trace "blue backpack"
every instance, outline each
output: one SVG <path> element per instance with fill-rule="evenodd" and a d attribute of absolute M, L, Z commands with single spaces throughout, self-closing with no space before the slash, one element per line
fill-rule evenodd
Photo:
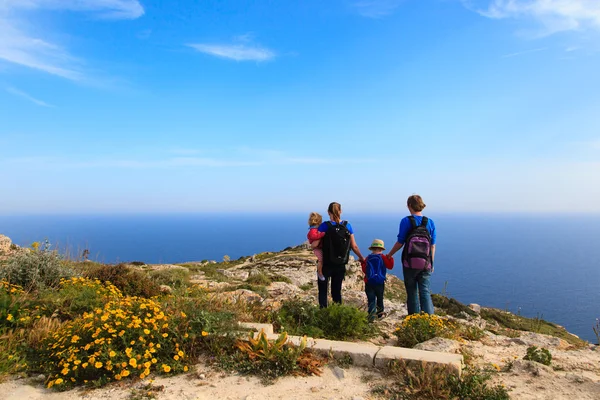
<path fill-rule="evenodd" d="M 366 277 L 369 284 L 381 284 L 385 282 L 386 278 L 386 268 L 383 261 L 382 256 L 378 254 L 370 254 L 366 259 Z"/>

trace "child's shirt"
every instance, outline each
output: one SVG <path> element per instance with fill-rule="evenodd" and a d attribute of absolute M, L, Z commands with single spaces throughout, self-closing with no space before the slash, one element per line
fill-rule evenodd
<path fill-rule="evenodd" d="M 325 234 L 325 232 L 319 232 L 318 228 L 320 228 L 317 226 L 311 226 L 307 235 L 307 240 L 308 238 L 309 243 L 312 243 L 323 238 Z"/>
<path fill-rule="evenodd" d="M 385 267 L 390 270 L 393 269 L 394 265 L 394 259 L 384 254 L 375 254 L 373 253 L 368 256 L 370 257 L 374 256 L 378 256 L 382 258 Z M 363 273 L 365 274 L 364 278 L 364 282 L 367 283 L 368 281 L 366 274 L 366 269 L 367 265 L 366 260 L 361 261 L 361 265 Z"/>

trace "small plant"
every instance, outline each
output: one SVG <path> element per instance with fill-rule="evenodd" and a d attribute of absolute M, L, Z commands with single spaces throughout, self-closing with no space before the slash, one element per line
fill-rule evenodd
<path fill-rule="evenodd" d="M 406 317 L 402 322 L 400 326 L 396 328 L 395 333 L 398 339 L 398 345 L 402 347 L 412 347 L 419 343 L 424 342 L 433 338 L 446 334 L 451 327 L 450 323 L 436 315 L 431 315 L 424 313 L 419 314 L 413 314 Z"/>
<path fill-rule="evenodd" d="M 230 260 L 230 256 L 226 255 L 224 255 L 223 258 L 223 262 L 226 263 L 230 262 L 231 258 Z"/>
<path fill-rule="evenodd" d="M 300 289 L 304 291 L 307 291 L 313 288 L 314 286 L 312 282 L 308 282 L 308 283 L 303 284 L 299 286 Z"/>
<path fill-rule="evenodd" d="M 71 277 L 75 275 L 74 271 L 63 264 L 61 257 L 56 251 L 52 250 L 50 244 L 47 240 L 41 249 L 38 242 L 36 246 L 31 245 L 34 250 L 21 252 L 9 258 L 5 264 L 0 270 L 0 279 L 3 279 L 13 284 L 21 286 L 26 291 L 36 290 L 48 287 L 57 287 L 62 279 Z"/>
<path fill-rule="evenodd" d="M 419 363 L 412 362 L 397 361 L 390 363 L 386 372 L 392 379 L 393 384 L 376 386 L 373 391 L 387 399 L 393 400 L 424 399 L 436 399 L 453 400 L 457 399 L 474 400 L 509 400 L 508 391 L 502 385 L 490 386 L 486 383 L 492 377 L 488 373 L 469 368 L 465 370 L 461 378 L 448 372 L 444 367 L 437 366 L 423 362 Z"/>
<path fill-rule="evenodd" d="M 271 280 L 274 282 L 282 282 L 290 284 L 292 284 L 292 283 L 291 279 L 286 276 L 279 274 L 275 274 L 271 276 Z"/>
<path fill-rule="evenodd" d="M 268 340 L 267 336 L 262 330 L 255 338 L 252 332 L 246 340 L 239 339 L 234 343 L 235 351 L 220 357 L 220 365 L 226 369 L 235 370 L 241 373 L 252 374 L 260 376 L 265 384 L 273 383 L 278 377 L 293 374 L 320 373 L 319 367 L 311 359 L 310 355 L 304 354 L 306 345 L 306 336 L 297 347 L 287 341 L 287 334 L 283 333 L 275 340 Z"/>
<path fill-rule="evenodd" d="M 523 359 L 532 361 L 537 362 L 549 366 L 552 360 L 552 356 L 549 350 L 545 348 L 539 348 L 536 346 L 531 346 L 527 348 L 527 353 Z"/>
<path fill-rule="evenodd" d="M 474 341 L 478 341 L 485 336 L 485 332 L 481 329 L 475 326 L 469 325 L 459 325 L 457 332 L 457 336 L 461 337 L 467 340 Z"/>

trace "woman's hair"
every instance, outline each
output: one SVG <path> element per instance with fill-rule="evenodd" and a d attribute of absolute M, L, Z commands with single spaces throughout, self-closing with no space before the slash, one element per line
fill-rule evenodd
<path fill-rule="evenodd" d="M 412 210 L 416 212 L 421 212 L 426 206 L 421 197 L 422 196 L 416 195 L 412 195 L 408 197 L 407 202 L 407 206 Z"/>
<path fill-rule="evenodd" d="M 330 203 L 328 208 L 328 212 L 330 215 L 333 222 L 340 223 L 341 221 L 341 206 L 340 204 L 336 202 L 331 202 L 333 203 Z"/>
<path fill-rule="evenodd" d="M 309 227 L 310 226 L 320 225 L 322 222 L 322 217 L 319 213 L 315 212 L 311 212 L 309 216 L 308 223 Z"/>

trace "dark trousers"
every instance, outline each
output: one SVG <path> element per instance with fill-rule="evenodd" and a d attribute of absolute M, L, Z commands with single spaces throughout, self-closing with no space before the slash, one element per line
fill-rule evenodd
<path fill-rule="evenodd" d="M 385 283 L 379 284 L 373 284 L 365 283 L 365 292 L 367 297 L 368 303 L 368 308 L 369 320 L 374 320 L 377 314 L 383 313 L 384 309 L 384 305 L 383 301 L 384 293 Z"/>
<path fill-rule="evenodd" d="M 318 279 L 318 290 L 319 306 L 322 308 L 326 308 L 328 305 L 328 289 L 329 283 L 331 280 L 331 293 L 333 302 L 341 304 L 342 302 L 342 297 L 341 293 L 342 285 L 345 275 L 344 271 L 343 271 L 333 273 L 329 276 L 325 277 L 325 280 L 322 281 Z"/>

